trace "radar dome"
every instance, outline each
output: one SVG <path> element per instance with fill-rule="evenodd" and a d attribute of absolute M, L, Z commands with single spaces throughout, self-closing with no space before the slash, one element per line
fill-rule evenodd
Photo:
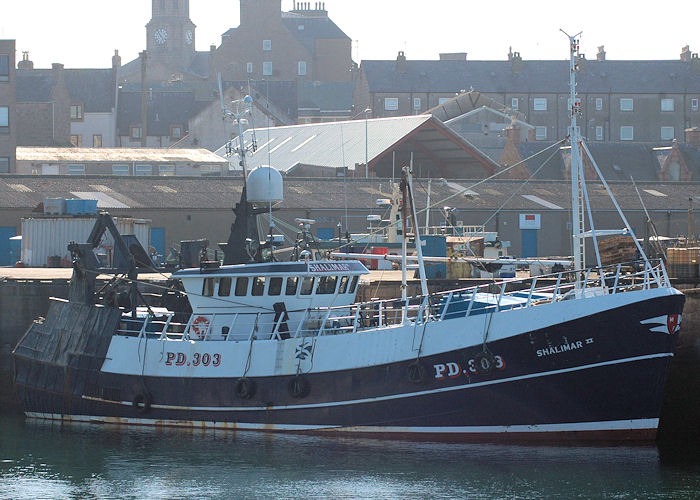
<path fill-rule="evenodd" d="M 271 166 L 264 165 L 255 168 L 248 174 L 247 181 L 247 199 L 250 202 L 267 203 L 276 203 L 283 200 L 283 181 L 281 173 Z"/>

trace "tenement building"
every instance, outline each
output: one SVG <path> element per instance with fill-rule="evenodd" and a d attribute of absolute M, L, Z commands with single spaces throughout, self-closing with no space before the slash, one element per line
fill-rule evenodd
<path fill-rule="evenodd" d="M 458 94 L 474 90 L 525 116 L 527 122 L 535 126 L 535 139 L 542 141 L 558 140 L 566 136 L 569 120 L 568 61 L 524 60 L 518 52 L 509 52 L 507 61 L 469 61 L 466 54 L 441 54 L 439 60 L 408 60 L 402 51 L 395 61 L 369 60 L 362 61 L 356 90 L 355 109 L 370 107 L 375 117 L 416 114 L 445 105 Z M 700 125 L 700 59 L 685 46 L 678 60 L 643 60 L 629 61 L 607 60 L 602 45 L 595 60 L 588 60 L 582 55 L 578 61 L 577 91 L 583 103 L 582 132 L 588 141 L 628 141 L 632 142 L 685 141 L 684 130 Z"/>
<path fill-rule="evenodd" d="M 0 40 L 0 173 L 15 172 L 15 153 L 17 141 L 17 133 L 15 121 L 16 111 L 16 100 L 15 56 L 15 40 Z"/>

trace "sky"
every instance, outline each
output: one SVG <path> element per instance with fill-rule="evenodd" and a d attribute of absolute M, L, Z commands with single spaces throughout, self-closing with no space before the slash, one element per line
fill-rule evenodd
<path fill-rule="evenodd" d="M 398 51 L 405 51 L 407 59 L 437 59 L 440 52 L 467 52 L 470 60 L 505 60 L 510 47 L 525 59 L 568 59 L 568 44 L 559 28 L 573 34 L 582 31 L 581 51 L 594 60 L 598 45 L 604 45 L 608 59 L 678 59 L 683 45 L 690 45 L 691 51 L 700 53 L 700 31 L 697 27 L 698 4 L 690 0 L 668 0 L 657 2 L 587 0 L 583 2 L 501 0 L 497 2 L 478 2 L 466 0 L 323 0 L 331 18 L 353 41 L 353 59 L 395 59 Z M 17 39 L 17 59 L 28 50 L 36 68 L 49 66 L 56 61 L 69 68 L 89 68 L 110 67 L 114 50 L 119 49 L 123 64 L 134 59 L 147 43 L 145 25 L 151 17 L 151 0 L 2 0 L 0 23 L 0 39 Z M 239 24 L 239 0 L 190 0 L 190 17 L 197 26 L 196 49 L 206 51 L 211 44 L 220 45 L 222 32 Z M 282 0 L 283 10 L 292 10 L 294 0 Z M 577 11 L 567 12 L 566 5 L 572 5 Z M 120 8 L 112 12 L 112 4 Z"/>

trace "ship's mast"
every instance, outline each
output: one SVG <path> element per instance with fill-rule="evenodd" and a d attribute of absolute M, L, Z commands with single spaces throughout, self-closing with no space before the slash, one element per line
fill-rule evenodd
<path fill-rule="evenodd" d="M 581 33 L 571 36 L 564 32 L 570 41 L 570 80 L 569 84 L 570 90 L 569 101 L 570 125 L 568 130 L 571 149 L 570 173 L 571 177 L 572 223 L 572 235 L 574 266 L 575 270 L 581 270 L 585 264 L 585 241 L 583 235 L 585 231 L 585 216 L 584 209 L 583 176 L 582 161 L 580 145 L 580 130 L 577 124 L 577 118 L 581 113 L 581 102 L 576 93 L 576 75 L 578 68 L 576 61 L 579 54 L 579 42 L 577 38 Z"/>

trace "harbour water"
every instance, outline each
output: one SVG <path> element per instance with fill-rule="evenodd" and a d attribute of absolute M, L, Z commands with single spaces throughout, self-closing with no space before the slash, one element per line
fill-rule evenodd
<path fill-rule="evenodd" d="M 225 498 L 230 499 L 309 498 L 421 499 L 425 498 L 516 499 L 548 498 L 693 499 L 700 497 L 700 465 L 697 448 L 688 449 L 681 445 L 665 451 L 654 446 L 570 447 L 424 443 L 224 431 L 111 427 L 100 425 L 41 422 L 0 416 L 0 499 L 113 498 Z"/>

